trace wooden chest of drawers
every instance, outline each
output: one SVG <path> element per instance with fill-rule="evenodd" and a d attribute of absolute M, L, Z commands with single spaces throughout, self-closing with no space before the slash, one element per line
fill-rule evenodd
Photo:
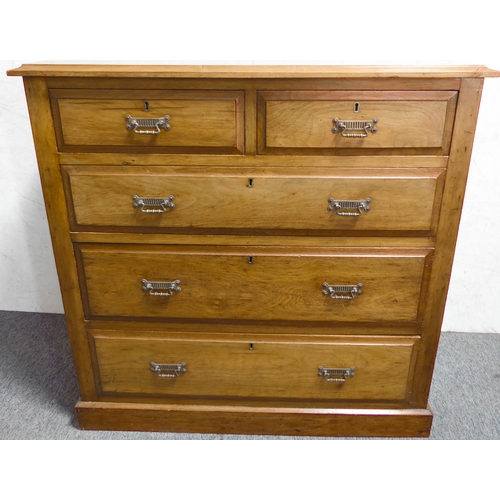
<path fill-rule="evenodd" d="M 341 436 L 429 436 L 433 416 L 427 405 L 483 82 L 483 78 L 499 74 L 482 66 L 445 68 L 112 66 L 27 65 L 8 73 L 24 79 L 43 189 L 81 396 L 76 408 L 80 428 L 185 432 Z"/>

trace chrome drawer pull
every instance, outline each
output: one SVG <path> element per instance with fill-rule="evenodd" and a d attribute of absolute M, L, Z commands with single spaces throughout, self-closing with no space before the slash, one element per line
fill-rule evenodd
<path fill-rule="evenodd" d="M 355 138 L 363 138 L 368 136 L 368 132 L 377 133 L 376 122 L 377 124 L 379 119 L 375 118 L 371 121 L 353 120 L 355 121 L 341 121 L 337 118 L 333 118 L 334 127 L 331 132 L 334 133 L 341 132 L 342 137 Z M 351 133 L 347 131 L 363 131 L 363 133 Z"/>
<path fill-rule="evenodd" d="M 134 208 L 141 208 L 142 213 L 163 213 L 167 211 L 167 208 L 171 209 L 175 209 L 175 205 L 172 201 L 176 198 L 174 196 L 170 196 L 166 198 L 143 198 L 133 194 Z M 147 207 L 161 207 L 156 209 L 150 208 L 144 208 Z"/>
<path fill-rule="evenodd" d="M 145 291 L 149 291 L 150 295 L 155 296 L 171 296 L 173 293 L 173 291 L 180 292 L 182 289 L 178 285 L 180 284 L 180 280 L 176 280 L 172 282 L 152 282 L 142 279 L 142 289 Z M 156 290 L 166 290 L 165 292 Z"/>
<path fill-rule="evenodd" d="M 150 362 L 151 371 L 157 373 L 158 377 L 169 378 L 176 378 L 180 375 L 178 374 L 187 372 L 186 363 L 176 364 L 159 364 L 152 362 Z M 168 373 L 162 373 L 166 371 Z"/>
<path fill-rule="evenodd" d="M 323 295 L 330 295 L 331 299 L 342 300 L 353 300 L 355 297 L 355 295 L 362 295 L 361 287 L 364 286 L 360 283 L 356 285 L 330 285 L 327 283 L 323 283 Z"/>
<path fill-rule="evenodd" d="M 318 368 L 318 376 L 325 377 L 325 382 L 334 382 L 343 383 L 347 381 L 347 377 L 354 377 L 355 366 L 347 369 L 331 368 L 324 368 L 320 365 Z"/>
<path fill-rule="evenodd" d="M 328 201 L 330 205 L 328 207 L 328 211 L 332 211 L 336 210 L 336 215 L 343 216 L 353 216 L 358 217 L 362 215 L 362 210 L 369 211 L 370 209 L 369 204 L 371 201 L 370 197 L 364 200 L 336 200 L 332 198 L 329 198 Z"/>
<path fill-rule="evenodd" d="M 162 128 L 163 129 L 168 132 L 171 128 L 170 123 L 169 125 L 170 116 L 167 115 L 161 118 L 134 118 L 127 114 L 126 119 L 126 129 L 131 130 L 135 133 L 140 134 L 153 134 L 155 135 L 160 133 Z M 153 130 L 147 130 L 149 129 L 155 129 Z"/>

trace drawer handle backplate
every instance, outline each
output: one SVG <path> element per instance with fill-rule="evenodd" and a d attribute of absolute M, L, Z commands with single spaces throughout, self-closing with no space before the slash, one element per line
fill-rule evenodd
<path fill-rule="evenodd" d="M 323 283 L 323 295 L 330 295 L 331 299 L 342 300 L 353 300 L 356 295 L 361 295 L 362 293 L 361 287 L 363 286 L 362 283 L 355 285 L 330 285 L 327 283 Z"/>
<path fill-rule="evenodd" d="M 328 201 L 329 202 L 328 211 L 332 211 L 336 210 L 336 215 L 343 216 L 353 216 L 358 217 L 362 215 L 362 210 L 369 211 L 370 209 L 369 204 L 371 201 L 370 197 L 363 200 L 336 200 L 333 198 L 329 198 Z"/>
<path fill-rule="evenodd" d="M 182 289 L 178 285 L 180 284 L 180 280 L 176 280 L 172 282 L 152 282 L 142 279 L 142 287 L 143 291 L 149 291 L 150 295 L 155 296 L 171 296 L 173 293 L 173 291 L 180 292 Z M 166 290 L 164 291 L 157 291 L 159 290 Z"/>
<path fill-rule="evenodd" d="M 133 208 L 141 208 L 142 213 L 163 213 L 167 211 L 167 208 L 171 209 L 171 210 L 175 208 L 175 204 L 173 202 L 176 198 L 173 196 L 169 196 L 165 198 L 145 198 L 134 195 L 132 196 L 133 202 Z M 158 208 L 145 208 L 147 207 L 160 207 Z"/>
<path fill-rule="evenodd" d="M 335 128 L 332 128 L 332 133 L 336 133 L 341 132 L 342 137 L 353 138 L 363 138 L 369 136 L 368 132 L 376 133 L 377 131 L 376 125 L 379 119 L 375 118 L 371 121 L 354 120 L 346 121 L 342 121 L 337 118 L 332 119 Z M 364 131 L 361 133 L 353 133 L 350 131 Z"/>
<path fill-rule="evenodd" d="M 186 363 L 174 364 L 158 364 L 154 362 L 150 362 L 151 371 L 156 373 L 158 377 L 167 378 L 176 378 L 180 375 L 178 374 L 187 372 Z"/>
<path fill-rule="evenodd" d="M 355 367 L 347 368 L 324 368 L 320 365 L 318 368 L 318 376 L 324 377 L 326 382 L 333 382 L 342 383 L 346 382 L 348 377 L 354 377 Z"/>
<path fill-rule="evenodd" d="M 134 133 L 141 134 L 151 134 L 156 135 L 160 133 L 162 129 L 168 132 L 171 128 L 170 123 L 169 125 L 170 116 L 167 115 L 161 118 L 134 118 L 128 114 L 126 117 L 126 129 L 130 131 L 131 129 Z"/>

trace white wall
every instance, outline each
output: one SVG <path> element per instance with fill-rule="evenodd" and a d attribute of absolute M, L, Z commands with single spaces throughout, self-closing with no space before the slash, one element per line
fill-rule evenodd
<path fill-rule="evenodd" d="M 5 76 L 6 70 L 17 66 L 19 61 L 0 61 L 0 121 L 3 125 L 0 134 L 0 187 L 2 206 L 0 213 L 0 310 L 44 312 L 62 312 L 62 303 L 58 284 L 36 160 L 22 79 Z"/>
<path fill-rule="evenodd" d="M 219 12 L 217 2 L 206 2 L 197 10 L 169 5 L 169 19 L 190 19 L 189 23 L 171 22 L 167 32 L 154 43 L 147 43 L 148 54 L 157 61 L 144 61 L 144 48 L 127 38 L 120 22 L 106 25 L 107 41 L 99 30 L 87 31 L 89 13 L 81 12 L 80 26 L 61 24 L 64 33 L 44 31 L 35 18 L 25 32 L 41 35 L 27 50 L 17 50 L 17 60 L 0 60 L 0 183 L 2 207 L 0 211 L 0 310 L 63 312 L 43 203 L 21 78 L 6 78 L 5 71 L 26 62 L 99 62 L 178 63 L 359 64 L 483 64 L 500 71 L 500 56 L 495 19 L 486 2 L 475 0 L 473 8 L 462 9 L 460 1 L 420 1 L 415 11 L 402 11 L 401 2 L 356 2 L 356 7 L 337 5 L 325 8 L 326 2 L 310 1 L 299 10 L 275 8 L 273 3 L 254 0 L 252 10 L 231 6 L 231 17 L 240 21 L 228 23 L 225 17 L 213 17 Z M 449 295 L 443 329 L 451 331 L 471 331 L 500 332 L 500 260 L 497 255 L 500 244 L 500 79 L 487 79 L 485 84 Z M 83 40 L 81 45 L 74 48 L 75 40 Z"/>

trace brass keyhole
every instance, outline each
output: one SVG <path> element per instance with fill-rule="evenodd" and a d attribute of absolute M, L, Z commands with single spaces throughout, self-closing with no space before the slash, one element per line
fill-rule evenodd
<path fill-rule="evenodd" d="M 354 105 L 354 112 L 357 113 L 358 113 L 360 109 L 360 105 L 359 102 L 356 102 Z"/>
<path fill-rule="evenodd" d="M 150 106 L 148 101 L 145 101 L 144 104 L 144 111 L 149 112 L 150 110 Z"/>

